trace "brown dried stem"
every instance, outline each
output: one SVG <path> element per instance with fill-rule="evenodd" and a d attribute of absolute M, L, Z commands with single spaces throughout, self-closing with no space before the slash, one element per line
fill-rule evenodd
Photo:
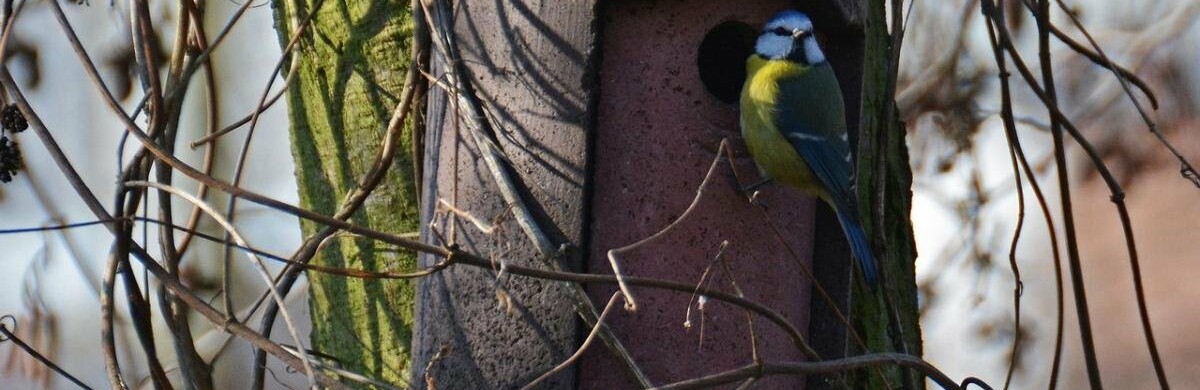
<path fill-rule="evenodd" d="M 684 390 L 709 388 L 728 383 L 771 375 L 805 375 L 839 373 L 871 367 L 901 366 L 914 369 L 932 380 L 944 389 L 956 390 L 962 387 L 932 365 L 915 356 L 899 353 L 875 353 L 871 354 L 817 362 L 769 362 L 758 364 L 752 364 L 728 371 L 699 378 L 691 379 L 653 388 L 657 390 Z"/>
<path fill-rule="evenodd" d="M 1001 115 L 1013 165 L 1013 172 L 1017 190 L 1019 203 L 1018 220 L 1011 243 L 1009 258 L 1016 286 L 1014 290 L 1014 329 L 1020 333 L 1020 298 L 1023 291 L 1023 287 L 1015 257 L 1016 248 L 1019 241 L 1024 219 L 1025 202 L 1018 164 L 1028 178 L 1047 226 L 1055 226 L 1046 198 L 1020 143 L 1013 111 L 1007 63 L 1001 51 L 993 51 L 998 69 L 998 75 L 1001 86 Z M 1052 359 L 1049 389 L 1055 389 L 1062 356 L 1064 301 L 1061 262 L 1056 229 L 1050 228 L 1049 233 L 1055 273 L 1056 297 L 1056 311 L 1057 315 L 1055 345 Z M 1014 337 L 1004 388 L 1008 389 L 1015 369 L 1020 337 Z M 996 40 L 994 26 L 988 22 L 989 37 L 993 45 L 999 45 Z"/>
<path fill-rule="evenodd" d="M 529 383 L 522 387 L 522 390 L 532 390 L 540 383 L 545 380 L 562 371 L 579 359 L 596 338 L 602 325 L 617 301 L 622 295 L 618 293 L 614 293 L 598 317 L 597 322 L 583 342 L 573 355 L 561 363 Z"/>
<path fill-rule="evenodd" d="M 1132 268 L 1138 269 L 1138 258 L 1130 220 L 1124 200 L 1125 195 L 1119 183 L 1103 161 L 1102 157 L 1059 108 L 1053 94 L 1052 76 L 1049 72 L 1049 54 L 1045 44 L 1046 36 L 1045 25 L 1049 25 L 1048 14 L 1049 3 L 1044 0 L 1039 5 L 1039 10 L 1036 14 L 1041 30 L 1041 50 L 1043 73 L 1048 88 L 1043 89 L 1013 45 L 1004 21 L 1004 16 L 1002 12 L 997 11 L 996 4 L 986 0 L 982 2 L 984 15 L 993 20 L 993 24 L 999 36 L 998 45 L 994 50 L 1002 50 L 1006 52 L 1029 87 L 1047 109 L 1052 119 L 1052 129 L 1056 123 L 1063 129 L 1078 143 L 1109 188 L 1110 198 L 1116 206 L 1121 221 Z M 1089 379 L 1093 388 L 1100 388 L 1099 370 L 1095 362 L 1094 346 L 1090 336 L 1090 321 L 1087 316 L 1086 299 L 1083 295 L 1082 272 L 1078 258 L 1077 250 L 1073 250 L 1073 227 L 1070 221 L 1071 216 L 1067 191 L 1070 182 L 1065 182 L 1065 157 L 1056 150 L 1056 158 L 1060 166 L 1060 184 L 1063 188 L 1064 215 L 1067 219 L 1068 247 L 1068 256 L 1080 320 L 1081 333 L 1084 339 L 1084 354 L 1088 365 Z M 1148 317 L 1143 316 L 1143 330 L 1152 341 Z M 1165 377 L 1162 376 L 1160 384 L 1165 384 Z M 1140 272 L 1135 274 L 1135 278 L 1140 279 Z"/>

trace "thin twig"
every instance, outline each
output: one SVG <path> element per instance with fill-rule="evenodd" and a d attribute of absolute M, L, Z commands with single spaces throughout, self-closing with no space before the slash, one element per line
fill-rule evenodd
<path fill-rule="evenodd" d="M 1116 205 L 1125 235 L 1131 263 L 1136 263 L 1137 259 L 1136 248 L 1133 244 L 1132 228 L 1124 202 L 1124 193 L 1120 185 L 1104 163 L 1100 155 L 1091 144 L 1059 109 L 1052 95 L 1048 94 L 1039 86 L 1035 78 L 1014 47 L 1003 22 L 1003 12 L 996 12 L 995 5 L 989 2 L 984 2 L 984 14 L 998 21 L 995 26 L 1000 36 L 999 42 L 1012 59 L 1018 70 L 1030 88 L 1046 107 L 1052 118 L 1060 124 L 1082 148 L 1110 190 L 1111 199 Z M 1077 261 L 1072 261 L 1073 280 L 1081 282 Z M 1038 14 L 1039 21 L 1047 18 L 1048 3 L 1040 5 L 1043 11 Z M 1083 289 L 1080 283 L 1075 284 L 1077 302 Z M 1089 375 L 1094 386 L 1098 384 L 1098 371 L 1095 375 Z M 1088 349 L 1085 341 L 1085 356 L 1089 357 L 1089 362 L 1094 359 L 1094 352 L 1091 357 L 1087 353 Z M 1087 318 L 1081 316 L 1081 329 Z M 1076 309 L 1086 314 L 1086 308 Z"/>
<path fill-rule="evenodd" d="M 205 98 L 208 134 L 215 131 L 220 117 L 219 95 L 211 56 L 204 59 L 203 65 L 204 74 Z M 193 33 L 199 47 L 202 51 L 208 47 L 207 37 L 203 24 L 203 19 L 194 1 L 189 0 L 188 12 L 193 21 Z M 211 175 L 217 151 L 217 144 L 213 143 L 205 147 L 202 165 L 202 170 Z M 180 240 L 178 247 L 179 256 L 184 256 L 190 246 L 192 234 L 186 232 Z M 198 208 L 194 207 L 185 226 L 194 230 L 199 223 L 201 214 Z M 209 188 L 201 183 L 197 190 L 197 198 L 206 199 Z M 123 134 L 121 139 L 126 139 L 127 135 Z"/>
<path fill-rule="evenodd" d="M 721 291 L 713 290 L 703 295 L 708 298 L 732 304 L 736 306 L 748 309 L 761 316 L 766 318 L 784 331 L 798 349 L 803 350 L 808 348 L 802 333 L 780 313 L 762 304 Z M 599 274 L 577 273 L 534 268 L 510 264 L 506 264 L 505 269 L 508 274 L 567 282 L 584 283 L 617 284 L 617 277 L 607 274 Z M 667 280 L 630 276 L 623 279 L 629 285 L 661 289 L 685 293 L 690 293 L 695 289 L 692 284 L 676 282 Z M 452 256 L 455 264 L 462 264 L 481 268 L 492 269 L 493 261 L 475 255 L 452 249 Z"/>
<path fill-rule="evenodd" d="M 1003 55 L 998 51 L 994 51 L 999 72 L 1001 85 L 1001 99 L 1002 107 L 1001 111 L 1009 152 L 1018 204 L 1017 218 L 1010 244 L 1008 257 L 1010 269 L 1014 279 L 1013 302 L 1013 322 L 1014 336 L 1011 345 L 1007 371 L 1003 388 L 1007 390 L 1011 383 L 1015 370 L 1020 350 L 1021 332 L 1021 316 L 1020 305 L 1023 288 L 1019 267 L 1017 263 L 1016 254 L 1025 220 L 1025 211 L 1026 203 L 1017 154 L 1020 147 L 1016 132 L 1016 126 L 1013 117 L 1007 70 Z M 990 41 L 995 45 L 995 32 L 991 23 L 985 23 L 988 29 Z M 1037 187 L 1036 177 L 1031 176 L 1029 180 Z M 1048 222 L 1048 227 L 1054 225 Z M 1057 253 L 1056 244 L 1054 249 Z"/>
<path fill-rule="evenodd" d="M 162 221 L 150 218 L 138 217 L 126 217 L 100 220 L 52 225 L 29 228 L 18 228 L 0 229 L 0 235 L 65 230 L 113 223 L 122 220 L 128 220 L 155 224 L 190 234 L 202 239 L 221 244 L 228 244 L 237 249 L 274 261 L 297 267 L 303 270 L 360 279 L 414 279 L 430 275 L 452 265 L 451 259 L 445 259 L 431 266 L 423 268 L 417 271 L 404 273 L 368 271 L 361 269 L 327 266 L 297 262 L 285 257 L 279 256 L 250 246 L 227 240 L 184 226 L 166 224 Z"/>
<path fill-rule="evenodd" d="M 839 373 L 870 367 L 902 366 L 914 369 L 932 380 L 944 389 L 956 390 L 961 388 L 958 384 L 932 365 L 915 356 L 899 353 L 875 353 L 871 354 L 817 362 L 770 362 L 759 364 L 752 364 L 735 369 L 699 378 L 691 379 L 653 388 L 657 390 L 679 390 L 702 389 L 743 380 L 754 377 L 772 375 L 805 375 Z"/>
<path fill-rule="evenodd" d="M 145 249 L 135 242 L 128 242 L 130 251 L 140 260 L 145 268 L 182 299 L 186 304 L 211 321 L 222 326 L 224 330 L 238 336 L 251 343 L 254 347 L 266 350 L 290 366 L 299 370 L 304 370 L 302 362 L 273 342 L 240 323 L 233 321 L 208 304 L 155 262 Z M 31 107 L 6 67 L 0 66 L 0 84 L 14 99 L 18 107 L 29 122 L 31 128 L 47 148 L 51 157 L 79 197 L 98 219 L 112 219 L 112 217 L 86 185 L 35 111 Z M 155 146 L 138 127 L 130 122 L 126 126 L 133 125 L 131 131 L 157 156 L 168 156 Z M 345 389 L 344 385 L 320 372 L 316 372 L 316 379 L 321 385 L 338 389 Z M 186 169 L 180 170 L 200 177 L 212 179 L 172 157 L 166 160 Z M 120 223 L 104 225 L 116 234 L 120 228 Z M 105 88 L 104 95 L 111 97 L 111 93 Z M 83 61 L 90 64 L 90 58 L 84 57 Z M 111 320 L 103 325 L 111 327 Z M 98 76 L 90 71 L 88 76 Z M 122 112 L 121 117 L 128 121 Z M 109 367 L 110 371 L 115 367 Z"/>
<path fill-rule="evenodd" d="M 206 390 L 212 387 L 211 367 L 198 355 L 193 338 L 186 305 L 160 285 L 157 293 L 161 313 L 174 343 L 176 358 L 183 384 L 187 390 Z M 168 73 L 165 84 L 167 88 L 190 84 L 190 74 L 186 78 L 181 74 L 187 58 L 187 47 L 193 19 L 189 16 L 190 0 L 179 0 L 175 39 L 168 65 Z M 184 98 L 180 97 L 163 100 L 164 107 L 151 112 L 165 128 L 160 142 L 172 152 L 178 132 Z M 183 256 L 174 236 L 175 230 L 162 226 L 159 231 L 159 246 L 162 254 L 164 268 L 174 276 L 179 277 L 179 264 Z M 174 216 L 171 197 L 161 193 L 158 199 L 159 217 L 164 223 L 173 225 Z M 172 175 L 171 170 L 161 166 L 155 172 L 157 180 L 164 185 L 172 185 Z M 193 207 L 188 220 L 199 222 L 199 210 Z M 207 191 L 207 187 L 201 186 L 198 194 L 201 199 Z M 143 205 L 143 214 L 149 206 L 148 200 Z M 211 168 L 211 157 L 206 162 L 207 168 Z M 144 225 L 143 235 L 149 230 Z M 142 242 L 150 242 L 145 236 Z M 206 154 L 211 156 L 212 148 Z"/>
<path fill-rule="evenodd" d="M 1127 247 L 1134 284 L 1135 296 L 1138 307 L 1141 324 L 1157 379 L 1162 389 L 1170 388 L 1153 333 L 1146 302 L 1141 272 L 1130 220 L 1123 201 L 1118 201 L 1117 195 L 1113 194 L 1113 200 L 1118 207 Z M 1175 156 L 1182 166 L 1181 173 L 1185 178 L 1192 179 L 1194 184 L 1200 187 L 1200 178 L 1196 174 L 1195 168 L 1168 142 L 1133 94 L 1129 86 L 1129 79 L 1136 80 L 1136 78 L 1127 78 L 1103 51 L 1073 12 L 1064 12 L 1072 21 L 1077 29 L 1081 31 L 1102 59 L 1105 65 L 1113 72 L 1143 120 L 1150 132 Z M 1065 10 L 1067 9 L 1061 0 L 1056 0 L 1059 6 Z"/>
<path fill-rule="evenodd" d="M 251 122 L 258 115 L 270 108 L 284 96 L 290 88 L 291 84 L 295 77 L 294 67 L 293 66 L 285 76 L 278 90 L 257 107 L 249 113 L 225 126 L 191 142 L 188 147 L 195 148 L 207 144 L 213 144 L 223 136 Z"/>
<path fill-rule="evenodd" d="M 140 287 L 129 260 L 129 252 L 132 239 L 132 225 L 118 224 L 106 275 L 120 275 L 125 289 L 126 301 L 136 335 L 145 357 L 150 376 L 156 389 L 171 389 L 171 385 L 159 360 L 152 323 L 152 309 L 142 291 L 147 288 Z M 146 57 L 147 49 L 152 53 L 157 46 L 154 42 L 153 30 L 144 2 L 132 2 L 129 10 L 134 53 L 148 107 L 150 126 L 149 134 L 152 139 L 158 137 L 165 124 L 162 120 L 163 105 L 156 58 Z M 141 192 L 127 198 L 123 185 L 117 184 L 114 209 L 122 216 L 126 214 L 136 214 Z M 73 44 L 79 43 L 75 31 L 66 20 L 58 3 L 52 1 L 52 7 L 60 26 L 69 39 L 74 37 Z M 130 175 L 142 175 L 149 170 L 148 160 L 138 159 L 125 174 Z M 109 283 L 106 293 L 101 295 L 102 308 L 112 309 L 113 285 Z M 111 325 L 104 336 L 102 343 L 113 343 Z M 115 362 L 115 346 L 108 357 Z M 76 55 L 82 59 L 81 46 L 77 46 Z M 103 316 L 110 325 L 112 316 Z M 15 94 L 15 83 L 9 92 Z M 126 386 L 122 379 L 118 386 Z"/>
<path fill-rule="evenodd" d="M 188 78 L 202 66 L 202 64 L 207 63 L 209 58 L 216 49 L 223 43 L 237 23 L 254 2 L 252 1 L 244 1 L 234 12 L 211 42 L 198 54 L 194 57 L 192 62 L 183 70 L 182 74 L 185 79 Z M 169 99 L 175 99 L 187 89 L 185 85 L 181 85 L 167 90 L 165 96 Z M 78 39 L 73 37 L 73 41 Z M 77 52 L 81 49 L 76 49 Z"/>
<path fill-rule="evenodd" d="M 751 311 L 743 309 L 746 316 L 751 346 L 752 360 L 755 364 L 760 364 L 765 361 L 760 353 L 757 333 L 753 315 Z M 725 272 L 723 273 L 733 289 L 736 295 L 741 298 L 745 298 L 744 292 L 738 285 L 728 262 L 720 261 L 723 253 L 724 246 L 722 246 L 722 251 L 717 254 L 714 261 L 718 262 L 723 268 Z M 750 385 L 754 381 L 749 381 L 741 386 L 743 387 Z"/>
<path fill-rule="evenodd" d="M 1009 256 L 1010 268 L 1013 274 L 1016 286 L 1014 290 L 1014 329 L 1019 335 L 1020 329 L 1020 299 L 1022 291 L 1022 284 L 1016 258 L 1016 249 L 1020 239 L 1025 219 L 1025 198 L 1018 161 L 1019 140 L 1016 139 L 1015 123 L 1012 118 L 1011 101 L 1003 56 L 997 51 L 997 63 L 1000 70 L 1002 113 L 1007 141 L 1009 148 L 1016 190 L 1018 195 L 1018 209 L 1016 226 L 1010 243 Z M 1008 389 L 1015 370 L 1016 362 L 1019 350 L 1019 336 L 1013 338 L 1005 381 L 1004 389 Z M 991 41 L 995 42 L 993 26 L 989 22 L 987 26 Z M 1030 177 L 1031 184 L 1037 186 L 1036 177 Z M 1048 222 L 1048 226 L 1054 225 Z M 1053 228 L 1050 232 L 1053 236 Z M 1057 248 L 1053 248 L 1057 253 Z"/>
<path fill-rule="evenodd" d="M 1086 31 L 1080 27 L 1079 29 L 1083 32 L 1097 52 L 1093 52 L 1072 38 L 1056 26 L 1050 25 L 1050 31 L 1054 36 L 1073 50 L 1087 58 L 1096 64 L 1113 71 L 1115 76 L 1124 83 L 1129 81 L 1140 90 L 1150 102 L 1152 108 L 1158 109 L 1159 103 L 1151 88 L 1133 72 L 1112 62 L 1103 52 Z M 1061 0 L 1056 0 L 1060 6 L 1071 19 L 1077 19 L 1075 13 L 1062 4 Z M 1029 0 L 1023 0 L 1027 7 L 1032 11 L 1034 6 Z M 1127 92 L 1136 105 L 1137 100 L 1125 84 Z"/>
<path fill-rule="evenodd" d="M 201 200 L 176 188 L 159 183 L 143 181 L 131 181 L 124 184 L 129 186 L 153 188 L 172 194 L 191 203 L 203 211 L 224 229 L 228 236 L 241 246 L 249 246 L 229 220 L 221 216 L 221 214 Z M 271 288 L 273 282 L 269 272 L 261 260 L 255 254 L 247 252 L 247 255 L 254 264 L 258 266 L 259 273 L 267 285 L 272 297 L 281 308 L 284 304 L 283 298 L 275 289 Z M 281 309 L 285 324 L 290 332 L 294 342 L 298 345 L 302 345 L 298 330 L 287 310 Z M 302 353 L 300 357 L 310 381 L 310 385 L 315 386 L 316 382 L 311 364 L 306 354 Z M 231 318 L 235 318 L 233 314 L 226 313 Z"/>
<path fill-rule="evenodd" d="M 748 390 L 752 388 L 756 384 L 760 377 L 752 377 L 745 380 L 742 384 L 738 386 L 736 390 Z"/>
<path fill-rule="evenodd" d="M 87 74 L 102 93 L 105 102 L 130 133 L 142 143 L 148 152 L 180 173 L 213 188 L 264 206 L 338 229 L 362 235 L 415 251 L 444 255 L 449 255 L 444 248 L 355 225 L 345 221 L 286 203 L 258 193 L 240 188 L 205 174 L 185 163 L 156 145 L 150 137 L 122 111 L 120 106 L 104 83 L 86 51 L 78 43 L 78 39 L 73 32 L 67 32 L 72 44 L 80 56 Z M 32 108 L 26 104 L 18 106 L 29 119 L 33 128 Z M 10 91 L 16 90 L 16 85 L 9 77 L 0 79 Z M 100 204 L 89 204 L 90 209 L 104 211 Z M 63 154 L 60 166 L 71 167 Z M 78 177 L 72 166 L 68 178 Z M 80 180 L 81 189 L 87 189 Z M 56 142 L 53 148 L 58 149 Z M 106 211 L 104 218 L 108 218 Z"/>
<path fill-rule="evenodd" d="M 377 379 L 371 378 L 359 373 L 347 370 L 336 365 L 324 363 L 319 360 L 314 360 L 313 363 L 318 368 L 336 373 L 339 377 L 362 384 L 367 385 L 386 390 L 401 390 L 390 384 Z M 295 347 L 287 345 L 282 346 L 294 355 L 298 355 L 302 354 Z M 317 354 L 316 352 L 306 350 L 303 354 Z M 410 382 L 407 389 L 415 388 Z M 332 357 L 325 356 L 327 359 Z"/>
<path fill-rule="evenodd" d="M 1061 260 L 1056 229 L 1052 228 L 1055 224 L 1045 195 L 1025 154 L 1016 130 L 1016 121 L 1013 113 L 1008 71 L 1005 58 L 998 42 L 993 24 L 987 23 L 989 36 L 998 70 L 998 76 L 1001 86 L 1001 115 L 1011 156 L 1015 156 L 1029 181 L 1047 226 L 1052 227 L 1048 230 L 1055 274 L 1056 298 L 1056 316 L 1055 345 L 1052 355 L 1051 371 L 1049 377 L 1048 388 L 1052 390 L 1056 388 L 1058 373 L 1061 366 L 1062 348 L 1063 343 L 1064 301 Z M 1019 277 L 1017 277 L 1018 288 L 1015 292 L 1014 325 L 1019 332 L 1019 298 L 1020 294 Z M 1006 376 L 1005 389 L 1009 387 L 1015 360 L 1011 360 L 1009 372 Z M 1013 246 L 1010 250 L 1010 258 L 1015 250 L 1016 241 L 1019 237 L 1020 227 L 1018 226 L 1013 239 Z M 1018 194 L 1023 199 L 1023 193 L 1020 189 L 1019 177 L 1021 173 L 1014 168 L 1014 174 L 1017 178 Z M 1017 357 L 1017 341 L 1014 337 L 1013 359 Z M 1018 221 L 1022 221 L 1023 205 L 1022 201 Z"/>
<path fill-rule="evenodd" d="M 275 81 L 275 77 L 280 71 L 289 57 L 299 57 L 292 54 L 300 38 L 305 34 L 315 17 L 315 12 L 309 18 L 305 18 L 297 27 L 276 62 L 254 111 L 235 164 L 232 183 L 235 187 L 240 185 L 250 147 L 261 113 L 265 110 L 264 106 L 271 88 Z M 225 270 L 222 280 L 222 286 L 227 307 L 232 305 L 230 266 L 232 248 L 225 246 L 222 260 Z M 226 211 L 231 223 L 236 215 L 234 211 L 239 198 L 231 197 L 228 203 Z M 298 70 L 300 62 L 298 58 L 293 58 L 288 74 L 293 75 Z M 316 0 L 312 8 L 319 10 L 324 3 L 324 0 Z M 233 315 L 232 309 L 227 308 L 228 314 Z M 273 283 L 268 283 L 269 287 L 273 287 Z M 274 293 L 275 288 L 268 288 Z"/>
<path fill-rule="evenodd" d="M 564 370 L 580 358 L 596 338 L 602 325 L 617 301 L 622 295 L 618 293 L 614 293 L 602 311 L 597 320 L 597 325 L 593 327 L 584 341 L 574 354 L 552 369 L 543 374 L 523 387 L 522 390 L 533 390 L 537 385 L 556 374 Z"/>
<path fill-rule="evenodd" d="M 706 266 L 693 290 L 689 299 L 687 308 L 685 312 L 685 320 L 683 324 L 685 329 L 690 329 L 692 325 L 691 321 L 692 303 L 697 302 L 697 306 L 702 312 L 704 304 L 701 291 L 707 291 L 710 280 L 709 275 L 712 271 L 712 269 L 716 262 L 721 259 L 729 244 L 729 240 L 723 240 L 720 245 L 717 253 L 713 260 Z M 703 340 L 703 328 L 701 328 L 701 343 Z"/>
<path fill-rule="evenodd" d="M 626 309 L 632 311 L 637 309 L 633 296 L 628 286 L 624 281 L 624 276 L 620 269 L 620 255 L 638 249 L 663 237 L 675 230 L 683 221 L 687 220 L 703 198 L 704 193 L 712 179 L 724 156 L 724 152 L 728 147 L 728 140 L 722 139 L 716 154 L 700 184 L 698 185 L 692 200 L 682 213 L 666 226 L 651 235 L 631 244 L 607 251 L 607 256 L 621 291 L 626 297 Z M 813 351 L 809 358 L 816 359 L 817 354 Z"/>
<path fill-rule="evenodd" d="M 91 388 L 74 376 L 67 372 L 55 363 L 19 338 L 4 324 L 0 322 L 0 339 L 0 343 L 7 341 L 11 341 L 31 356 L 53 371 L 61 375 L 73 383 L 80 388 L 90 390 Z M 3 318 L 11 318 L 11 316 L 7 315 Z"/>
<path fill-rule="evenodd" d="M 468 221 L 479 231 L 484 234 L 492 234 L 498 227 L 498 225 L 482 220 L 470 213 L 455 206 L 443 199 L 437 199 L 437 207 L 435 211 L 443 209 L 455 215 Z"/>
<path fill-rule="evenodd" d="M 1060 197 L 1066 240 L 1069 268 L 1071 272 L 1077 314 L 1081 335 L 1083 351 L 1089 381 L 1093 390 L 1097 390 L 1103 387 L 1094 345 L 1081 263 L 1079 257 L 1064 142 L 1061 122 L 1058 117 L 1051 116 L 1050 121 L 1059 186 Z M 1042 80 L 1045 90 L 1046 105 L 1050 108 L 1057 109 L 1056 89 L 1049 46 L 1049 26 L 1052 25 L 1049 18 L 1049 2 L 1045 0 L 1038 0 L 1039 12 L 1035 13 L 1038 30 L 1038 44 L 1042 70 Z M 998 14 L 997 30 L 1006 30 L 1003 13 Z M 1026 80 L 1033 85 L 1033 80 Z"/>
<path fill-rule="evenodd" d="M 170 385 L 159 360 L 152 324 L 152 309 L 143 293 L 143 287 L 139 286 L 130 259 L 133 232 L 134 226 L 120 220 L 117 224 L 113 238 L 114 242 L 110 249 L 110 257 L 108 263 L 110 270 L 105 272 L 120 277 L 125 291 L 126 302 L 135 334 L 146 357 L 151 379 L 156 389 L 167 389 Z M 137 214 L 143 191 L 133 191 L 132 197 L 120 181 L 117 185 L 113 209 L 118 211 L 117 216 L 123 217 Z M 126 177 L 143 177 L 149 168 L 150 160 L 142 159 L 138 162 L 131 164 L 130 170 L 126 171 Z M 111 284 L 106 294 L 102 294 L 102 299 L 113 300 L 114 296 Z M 142 279 L 148 284 L 148 277 Z M 148 294 L 148 285 L 145 289 Z"/>

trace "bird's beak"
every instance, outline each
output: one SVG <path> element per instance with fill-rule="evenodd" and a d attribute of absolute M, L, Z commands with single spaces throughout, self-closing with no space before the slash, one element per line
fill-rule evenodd
<path fill-rule="evenodd" d="M 798 40 L 800 40 L 810 35 L 810 32 L 805 30 L 795 30 L 792 35 L 793 39 Z"/>

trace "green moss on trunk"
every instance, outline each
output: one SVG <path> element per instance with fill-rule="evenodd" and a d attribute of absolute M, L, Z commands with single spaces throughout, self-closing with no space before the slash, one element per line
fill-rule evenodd
<path fill-rule="evenodd" d="M 302 20 L 315 5 L 321 6 L 312 25 L 299 44 L 297 76 L 288 92 L 291 135 L 301 206 L 329 215 L 335 212 L 348 192 L 362 178 L 376 158 L 390 117 L 400 97 L 410 60 L 412 25 L 408 0 L 396 1 L 343 0 L 319 2 L 300 0 L 296 2 L 275 1 L 281 45 L 285 45 L 293 32 L 291 19 Z M 366 280 L 308 272 L 313 327 L 312 342 L 315 349 L 336 357 L 343 367 L 392 383 L 403 383 L 407 377 L 412 324 L 413 286 L 409 281 Z M 353 218 L 354 223 L 390 233 L 416 232 L 418 222 L 417 193 L 412 170 L 411 138 L 407 133 L 387 176 Z M 416 256 L 397 251 L 373 241 L 349 236 L 335 236 L 313 260 L 317 264 L 379 271 L 413 269 Z M 323 227 L 305 220 L 302 231 L 308 236 Z M 292 7 L 299 2 L 300 13 Z"/>
<path fill-rule="evenodd" d="M 911 174 L 903 124 L 894 116 L 890 121 L 886 119 L 889 106 L 895 113 L 894 100 L 888 87 L 889 58 L 891 41 L 885 19 L 885 0 L 871 0 L 866 3 L 862 128 L 860 143 L 858 188 L 864 226 L 871 237 L 882 237 L 883 241 L 875 240 L 884 281 L 874 292 L 856 283 L 852 311 L 855 325 L 872 352 L 895 351 L 921 356 L 922 350 L 914 266 L 916 252 L 910 216 L 911 206 Z M 895 368 L 884 371 L 892 388 L 899 387 L 913 389 L 924 388 L 924 381 L 915 373 L 904 373 Z M 854 388 L 887 389 L 875 370 L 864 370 L 856 376 Z"/>

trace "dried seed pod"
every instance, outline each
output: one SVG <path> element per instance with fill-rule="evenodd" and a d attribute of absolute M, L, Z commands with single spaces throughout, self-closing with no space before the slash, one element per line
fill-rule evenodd
<path fill-rule="evenodd" d="M 16 143 L 10 142 L 7 137 L 0 137 L 0 182 L 6 183 L 11 181 L 21 166 L 21 155 Z"/>
<path fill-rule="evenodd" d="M 26 119 L 15 104 L 9 104 L 0 111 L 0 126 L 10 131 L 17 133 L 24 131 L 28 128 L 28 123 Z"/>

